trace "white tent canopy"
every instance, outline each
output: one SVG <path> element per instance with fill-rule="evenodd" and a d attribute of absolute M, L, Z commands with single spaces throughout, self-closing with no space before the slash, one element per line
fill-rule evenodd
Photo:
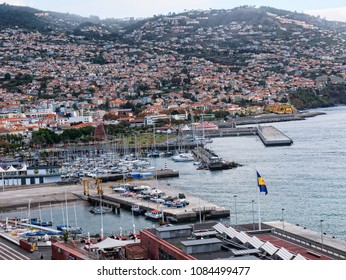
<path fill-rule="evenodd" d="M 98 243 L 90 245 L 90 249 L 103 249 L 110 248 L 121 247 L 125 246 L 129 244 L 133 244 L 141 242 L 138 240 L 119 240 L 108 237 L 107 238 Z"/>
<path fill-rule="evenodd" d="M 0 173 L 3 172 L 12 172 L 25 171 L 27 170 L 27 166 L 25 164 L 22 166 L 20 166 L 17 168 L 12 165 L 8 166 L 0 166 Z"/>

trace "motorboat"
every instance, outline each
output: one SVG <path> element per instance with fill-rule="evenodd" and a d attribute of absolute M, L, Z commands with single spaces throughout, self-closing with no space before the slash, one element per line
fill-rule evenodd
<path fill-rule="evenodd" d="M 146 212 L 145 209 L 142 208 L 138 205 L 132 205 L 131 210 L 134 216 L 135 215 L 141 215 L 145 213 Z"/>
<path fill-rule="evenodd" d="M 113 191 L 117 193 L 124 193 L 128 191 L 129 191 L 130 184 L 116 184 L 118 185 L 114 185 L 112 188 Z"/>
<path fill-rule="evenodd" d="M 173 156 L 172 155 L 172 159 L 176 162 L 189 162 L 194 161 L 194 158 L 192 154 L 190 153 L 180 153 L 180 154 Z"/>
<path fill-rule="evenodd" d="M 163 215 L 163 212 L 159 210 L 155 209 L 154 210 L 145 212 L 144 216 L 145 214 L 146 218 L 157 220 L 158 220 L 162 219 Z"/>

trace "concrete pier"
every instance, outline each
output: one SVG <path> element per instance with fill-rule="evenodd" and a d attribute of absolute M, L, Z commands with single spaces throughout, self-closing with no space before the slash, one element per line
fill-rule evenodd
<path fill-rule="evenodd" d="M 283 133 L 274 127 L 272 126 L 260 126 L 259 124 L 258 129 L 258 135 L 259 137 L 266 146 L 273 146 L 286 145 L 290 145 L 293 143 L 292 139 L 287 136 Z"/>
<path fill-rule="evenodd" d="M 185 191 L 180 190 L 168 184 L 162 182 L 152 181 L 148 181 L 130 182 L 133 184 L 146 185 L 152 188 L 156 188 L 160 190 L 170 197 L 178 197 L 180 193 L 184 193 L 186 199 L 189 203 L 187 206 L 179 208 L 165 206 L 159 203 L 148 200 L 144 200 L 137 197 L 125 196 L 120 193 L 116 193 L 110 188 L 104 188 L 103 200 L 113 201 L 120 204 L 122 207 L 130 209 L 131 205 L 138 205 L 142 208 L 148 211 L 156 209 L 163 211 L 165 219 L 168 217 L 173 218 L 177 222 L 184 222 L 197 221 L 200 219 L 204 220 L 218 218 L 230 217 L 230 210 L 201 198 L 195 196 Z"/>

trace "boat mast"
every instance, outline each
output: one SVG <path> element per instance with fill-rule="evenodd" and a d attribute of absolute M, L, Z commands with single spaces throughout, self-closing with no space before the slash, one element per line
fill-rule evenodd
<path fill-rule="evenodd" d="M 52 206 L 50 202 L 50 209 L 51 221 L 53 224 L 53 217 L 52 210 Z"/>
<path fill-rule="evenodd" d="M 42 223 L 42 217 L 40 204 L 39 202 L 39 217 L 40 221 L 38 222 Z"/>
<path fill-rule="evenodd" d="M 67 198 L 66 187 L 65 190 L 65 199 L 66 213 L 66 226 L 68 229 L 68 213 L 67 202 Z"/>
<path fill-rule="evenodd" d="M 100 192 L 100 205 L 101 221 L 101 231 L 100 229 L 101 233 L 101 239 L 105 238 L 104 237 L 103 232 L 103 215 L 102 200 L 102 195 Z"/>
<path fill-rule="evenodd" d="M 67 224 L 65 222 L 65 220 L 64 209 L 62 201 L 61 203 L 61 208 L 63 221 L 63 225 Z"/>
<path fill-rule="evenodd" d="M 75 219 L 76 227 L 78 227 L 77 217 L 76 210 L 76 206 L 74 202 L 74 211 Z"/>

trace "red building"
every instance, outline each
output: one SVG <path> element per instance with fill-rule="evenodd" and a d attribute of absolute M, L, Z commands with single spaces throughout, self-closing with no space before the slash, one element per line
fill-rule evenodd
<path fill-rule="evenodd" d="M 145 229 L 140 232 L 141 236 L 141 245 L 148 249 L 148 259 L 155 260 L 195 260 L 195 258 L 190 255 L 185 253 L 179 249 L 175 246 L 169 243 L 148 230 Z"/>

